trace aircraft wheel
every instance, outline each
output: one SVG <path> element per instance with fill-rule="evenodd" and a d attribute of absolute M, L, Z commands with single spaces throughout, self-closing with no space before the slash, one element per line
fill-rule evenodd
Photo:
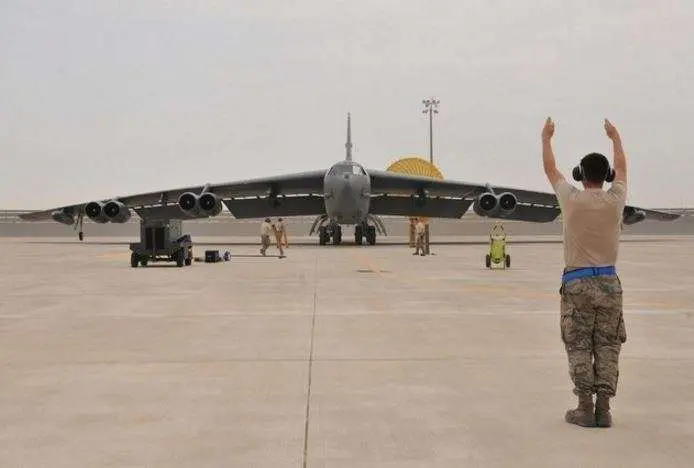
<path fill-rule="evenodd" d="M 319 239 L 319 245 L 325 245 L 326 241 L 326 229 L 324 226 L 320 226 L 318 231 Z"/>
<path fill-rule="evenodd" d="M 134 252 L 132 252 L 131 255 L 131 267 L 135 268 L 137 267 L 139 262 L 139 258 L 137 254 Z"/>
<path fill-rule="evenodd" d="M 355 242 L 358 246 L 362 244 L 363 237 L 364 235 L 363 230 L 361 225 L 356 225 L 355 228 L 354 234 L 355 238 Z"/>
<path fill-rule="evenodd" d="M 374 245 L 376 242 L 376 231 L 375 226 L 368 226 L 367 235 L 367 240 L 370 245 Z"/>
<path fill-rule="evenodd" d="M 176 252 L 175 257 L 177 267 L 182 267 L 184 264 L 184 251 L 181 249 Z"/>
<path fill-rule="evenodd" d="M 487 268 L 491 268 L 491 258 L 489 254 L 486 255 L 485 263 Z"/>
<path fill-rule="evenodd" d="M 511 265 L 511 258 L 509 254 L 507 254 L 505 258 L 506 264 L 506 266 L 508 269 Z"/>
<path fill-rule="evenodd" d="M 140 262 L 141 266 L 146 267 L 148 263 L 148 259 L 146 257 L 142 257 L 140 260 Z"/>
<path fill-rule="evenodd" d="M 341 226 L 337 225 L 334 229 L 333 236 L 332 240 L 334 245 L 339 245 L 341 242 L 342 233 L 341 230 Z"/>

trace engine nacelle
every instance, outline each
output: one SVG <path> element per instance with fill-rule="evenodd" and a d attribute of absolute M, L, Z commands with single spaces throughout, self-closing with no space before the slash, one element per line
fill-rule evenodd
<path fill-rule="evenodd" d="M 190 192 L 188 192 L 181 195 L 178 202 L 179 207 L 187 216 L 194 217 L 217 216 L 222 210 L 222 200 L 215 194 L 210 192 L 206 192 L 200 195 Z"/>
<path fill-rule="evenodd" d="M 646 218 L 646 212 L 630 207 L 624 209 L 623 214 L 623 223 L 626 225 L 632 225 L 642 221 Z"/>
<path fill-rule="evenodd" d="M 479 216 L 491 216 L 495 214 L 498 210 L 499 204 L 499 200 L 497 196 L 491 193 L 487 192 L 480 195 L 478 197 L 475 201 L 473 207 L 474 212 Z"/>
<path fill-rule="evenodd" d="M 512 213 L 516 209 L 517 203 L 517 199 L 515 195 L 509 192 L 504 192 L 498 196 L 499 202 L 499 209 L 502 213 L 507 215 Z"/>
<path fill-rule="evenodd" d="M 54 211 L 51 215 L 52 219 L 57 222 L 68 225 L 73 225 L 75 222 L 74 217 L 63 210 L 64 211 Z"/>
<path fill-rule="evenodd" d="M 494 194 L 489 191 L 478 196 L 473 205 L 473 210 L 478 216 L 496 218 L 500 217 L 504 215 L 509 215 L 514 212 L 517 206 L 517 199 L 515 195 L 509 192 L 505 192 L 499 195 Z"/>
<path fill-rule="evenodd" d="M 109 219 L 104 212 L 104 204 L 101 202 L 95 201 L 88 203 L 85 207 L 85 212 L 88 217 L 94 222 L 102 224 L 107 223 Z"/>
<path fill-rule="evenodd" d="M 106 203 L 103 208 L 103 213 L 105 214 L 109 221 L 116 223 L 124 223 L 128 221 L 131 217 L 131 213 L 128 207 L 121 202 L 113 200 Z"/>
<path fill-rule="evenodd" d="M 210 216 L 216 216 L 221 213 L 222 209 L 222 202 L 221 198 L 211 192 L 207 192 L 202 194 L 199 198 L 198 203 L 201 210 L 205 215 Z"/>

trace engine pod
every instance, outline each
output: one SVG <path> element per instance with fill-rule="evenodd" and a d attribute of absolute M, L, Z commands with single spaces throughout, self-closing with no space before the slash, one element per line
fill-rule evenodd
<path fill-rule="evenodd" d="M 69 225 L 73 225 L 75 221 L 73 216 L 64 210 L 58 210 L 60 211 L 55 211 L 51 213 L 51 218 L 55 221 L 64 224 Z"/>
<path fill-rule="evenodd" d="M 497 209 L 499 204 L 499 200 L 497 196 L 492 193 L 487 192 L 480 195 L 477 200 L 475 204 L 476 211 L 479 215 L 484 216 L 491 215 L 495 213 Z"/>
<path fill-rule="evenodd" d="M 102 202 L 95 201 L 88 203 L 85 207 L 85 212 L 89 219 L 97 223 L 103 224 L 108 222 L 109 218 L 105 215 L 104 210 L 104 205 Z"/>
<path fill-rule="evenodd" d="M 179 208 L 187 215 L 193 217 L 200 215 L 199 196 L 191 192 L 187 192 L 182 194 L 179 198 L 178 203 Z"/>
<path fill-rule="evenodd" d="M 199 197 L 198 201 L 198 205 L 200 209 L 205 215 L 210 216 L 217 216 L 222 210 L 222 200 L 216 195 L 210 192 L 206 192 Z"/>
<path fill-rule="evenodd" d="M 103 212 L 110 221 L 117 223 L 124 223 L 128 221 L 131 217 L 131 213 L 128 207 L 121 202 L 113 200 L 105 204 L 103 208 Z"/>
<path fill-rule="evenodd" d="M 516 209 L 517 203 L 517 199 L 515 195 L 509 192 L 505 192 L 499 195 L 499 207 L 502 212 L 507 215 L 512 213 Z"/>

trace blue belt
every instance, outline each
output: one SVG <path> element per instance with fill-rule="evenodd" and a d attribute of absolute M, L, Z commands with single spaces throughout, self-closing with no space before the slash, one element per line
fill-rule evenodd
<path fill-rule="evenodd" d="M 603 267 L 589 267 L 581 268 L 564 273 L 561 280 L 565 283 L 573 280 L 585 277 L 604 276 L 613 276 L 617 275 L 615 266 L 607 266 Z"/>

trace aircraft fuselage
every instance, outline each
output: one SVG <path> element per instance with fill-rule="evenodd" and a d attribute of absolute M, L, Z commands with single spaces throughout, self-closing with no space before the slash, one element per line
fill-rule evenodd
<path fill-rule="evenodd" d="M 370 177 L 361 165 L 353 161 L 345 160 L 334 165 L 327 171 L 324 177 L 324 199 L 326 214 L 330 220 L 338 224 L 351 225 L 361 224 L 366 218 L 370 207 Z"/>

